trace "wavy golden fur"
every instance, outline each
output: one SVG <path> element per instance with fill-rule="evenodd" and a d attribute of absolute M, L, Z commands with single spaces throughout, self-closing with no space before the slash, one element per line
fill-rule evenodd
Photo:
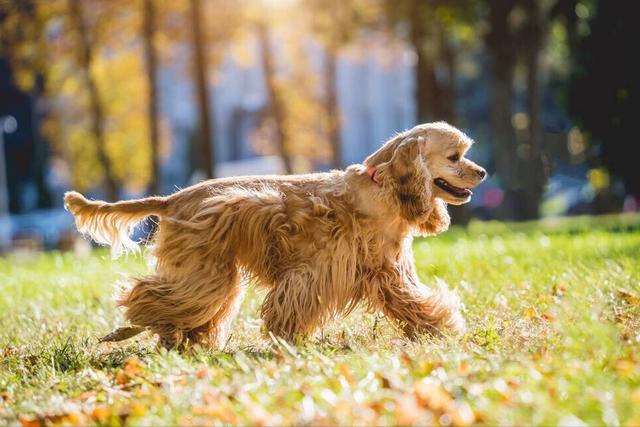
<path fill-rule="evenodd" d="M 418 125 L 392 138 L 361 164 L 349 166 L 346 170 L 304 175 L 239 177 L 209 180 L 167 196 L 109 203 L 88 200 L 77 192 L 65 194 L 65 206 L 75 217 L 78 229 L 100 243 L 111 245 L 114 255 L 137 247 L 128 236 L 135 224 L 151 214 L 160 218 L 151 251 L 156 261 L 154 274 L 131 280 L 117 301 L 135 331 L 147 329 L 158 335 L 167 348 L 186 342 L 206 342 L 219 348 L 225 341 L 231 321 L 238 309 L 247 280 L 268 291 L 260 310 L 265 330 L 289 340 L 298 335 L 310 336 L 329 320 L 349 313 L 360 303 L 395 320 L 409 336 L 425 332 L 436 332 L 444 328 L 459 331 L 464 327 L 457 297 L 445 287 L 430 290 L 418 280 L 413 261 L 412 240 L 414 235 L 431 235 L 446 231 L 450 222 L 445 203 L 464 203 L 470 199 L 469 189 L 484 179 L 484 170 L 464 157 L 472 142 L 465 134 L 444 122 Z"/>

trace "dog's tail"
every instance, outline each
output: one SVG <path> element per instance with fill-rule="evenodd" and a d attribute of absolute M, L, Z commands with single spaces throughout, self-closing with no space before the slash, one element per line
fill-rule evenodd
<path fill-rule="evenodd" d="M 64 194 L 64 206 L 75 218 L 76 227 L 81 233 L 89 235 L 98 243 L 111 246 L 112 257 L 118 257 L 122 252 L 137 251 L 138 246 L 129 236 L 135 225 L 149 215 L 163 216 L 167 205 L 167 197 L 152 197 L 141 199 L 109 203 L 102 201 L 92 201 L 88 200 L 78 192 L 71 191 Z"/>

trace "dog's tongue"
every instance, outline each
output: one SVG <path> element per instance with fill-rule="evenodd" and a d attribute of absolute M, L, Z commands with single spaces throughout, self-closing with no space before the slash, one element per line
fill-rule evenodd
<path fill-rule="evenodd" d="M 441 188 L 457 197 L 469 197 L 473 194 L 471 190 L 464 188 L 460 188 L 453 185 L 441 178 L 436 178 L 435 183 Z"/>

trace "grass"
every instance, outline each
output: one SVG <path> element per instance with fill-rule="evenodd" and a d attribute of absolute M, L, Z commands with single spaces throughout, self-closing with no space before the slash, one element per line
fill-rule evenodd
<path fill-rule="evenodd" d="M 445 424 L 545 424 L 640 424 L 640 216 L 574 219 L 526 224 L 474 223 L 468 230 L 454 229 L 439 237 L 416 241 L 415 252 L 419 274 L 427 285 L 441 279 L 457 289 L 465 302 L 469 332 L 461 338 L 406 340 L 384 319 L 361 311 L 328 326 L 317 340 L 290 345 L 261 337 L 257 309 L 262 296 L 250 292 L 233 327 L 233 335 L 222 353 L 196 347 L 184 353 L 157 351 L 152 338 L 143 336 L 118 345 L 97 344 L 96 338 L 125 323 L 111 300 L 115 282 L 128 274 L 146 271 L 144 261 L 136 256 L 113 261 L 102 250 L 83 256 L 64 252 L 0 259 L 0 424 L 227 424 Z"/>

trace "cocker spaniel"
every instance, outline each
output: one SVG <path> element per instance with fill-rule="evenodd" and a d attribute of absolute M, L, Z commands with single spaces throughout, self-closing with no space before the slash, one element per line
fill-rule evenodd
<path fill-rule="evenodd" d="M 393 137 L 361 164 L 351 165 L 346 170 L 303 175 L 238 177 L 208 180 L 165 197 L 155 197 L 111 203 L 88 200 L 76 192 L 65 193 L 65 206 L 75 217 L 78 230 L 89 235 L 98 243 L 111 245 L 114 255 L 138 248 L 129 236 L 134 226 L 150 214 L 160 218 L 152 249 L 156 270 L 148 276 L 131 279 L 117 299 L 132 327 L 117 331 L 105 339 L 120 340 L 147 329 L 158 336 L 167 348 L 186 343 L 204 342 L 218 348 L 225 343 L 231 321 L 238 310 L 247 281 L 267 291 L 260 310 L 265 330 L 290 341 L 297 336 L 311 336 L 330 319 L 348 314 L 359 304 L 395 320 L 408 336 L 447 329 L 460 332 L 464 327 L 457 297 L 445 287 L 430 290 L 419 281 L 413 261 L 412 240 L 414 235 L 434 235 L 447 230 L 450 222 L 446 204 L 462 204 L 470 200 L 472 188 L 485 179 L 485 170 L 464 156 L 473 141 L 453 126 L 438 122 L 419 125 Z"/>

